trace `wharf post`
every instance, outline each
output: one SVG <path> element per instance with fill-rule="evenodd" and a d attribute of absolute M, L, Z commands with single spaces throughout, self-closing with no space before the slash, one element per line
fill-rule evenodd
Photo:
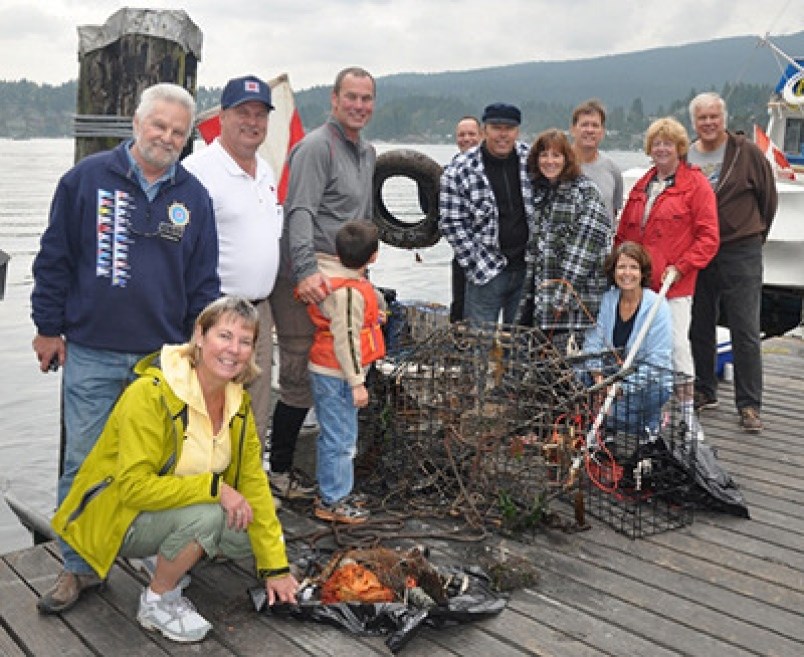
<path fill-rule="evenodd" d="M 197 67 L 201 54 L 203 35 L 184 10 L 167 10 L 124 8 L 116 12 L 102 25 L 78 26 L 79 44 L 78 50 L 79 76 L 77 88 L 77 111 L 74 119 L 75 163 L 93 153 L 110 149 L 131 136 L 131 122 L 141 91 L 155 83 L 168 82 L 180 85 L 196 97 Z"/>

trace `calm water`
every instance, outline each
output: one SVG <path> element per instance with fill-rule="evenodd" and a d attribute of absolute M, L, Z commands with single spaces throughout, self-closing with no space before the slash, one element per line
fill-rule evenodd
<path fill-rule="evenodd" d="M 73 145 L 71 139 L 56 140 L 0 141 L 0 248 L 11 255 L 4 300 L 0 301 L 0 361 L 2 368 L 0 389 L 0 494 L 9 492 L 48 516 L 54 507 L 58 452 L 60 375 L 40 373 L 31 346 L 34 329 L 30 320 L 31 262 L 37 250 L 40 235 L 46 225 L 50 200 L 60 175 L 72 165 Z M 383 246 L 372 276 L 376 284 L 396 289 L 401 299 L 434 301 L 447 304 L 449 297 L 451 249 L 443 242 L 418 252 L 418 259 L 412 252 Z M 30 537 L 4 503 L 0 500 L 0 554 L 30 545 Z M 414 186 L 410 180 L 394 179 L 384 187 L 386 205 L 395 212 L 416 217 Z M 449 144 L 411 147 L 425 152 L 438 162 L 444 164 L 456 152 Z M 646 158 L 638 153 L 613 153 L 623 169 L 646 164 Z M 401 146 L 378 146 L 380 152 Z"/>

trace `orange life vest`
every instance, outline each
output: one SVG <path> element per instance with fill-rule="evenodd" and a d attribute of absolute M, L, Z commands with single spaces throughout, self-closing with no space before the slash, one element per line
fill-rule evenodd
<path fill-rule="evenodd" d="M 353 289 L 360 293 L 364 300 L 364 308 L 363 325 L 359 328 L 360 336 L 360 354 L 352 354 L 352 364 L 354 372 L 385 356 L 385 344 L 381 329 L 379 304 L 372 284 L 367 279 L 331 278 L 332 291 L 345 287 Z M 320 310 L 317 304 L 308 304 L 308 313 L 316 329 L 309 357 L 312 363 L 332 369 L 341 369 L 341 365 L 337 359 L 334 349 L 334 337 L 330 330 L 330 320 Z"/>

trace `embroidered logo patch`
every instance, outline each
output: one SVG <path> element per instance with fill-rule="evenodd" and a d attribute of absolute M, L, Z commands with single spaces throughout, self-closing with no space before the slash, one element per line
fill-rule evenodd
<path fill-rule="evenodd" d="M 168 207 L 168 215 L 171 223 L 177 226 L 186 226 L 190 220 L 190 211 L 182 203 L 175 202 Z"/>

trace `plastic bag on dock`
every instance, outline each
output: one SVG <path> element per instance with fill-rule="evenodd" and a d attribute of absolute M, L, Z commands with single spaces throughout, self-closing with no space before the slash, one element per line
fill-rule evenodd
<path fill-rule="evenodd" d="M 706 443 L 701 442 L 697 444 L 693 462 L 694 472 L 694 480 L 697 490 L 696 507 L 704 509 L 723 512 L 742 518 L 751 518 L 743 496 L 730 474 L 722 467 L 717 459 L 716 450 Z M 683 446 L 677 446 L 673 454 L 680 462 L 684 462 Z"/>
<path fill-rule="evenodd" d="M 467 622 L 501 612 L 507 603 L 506 597 L 492 590 L 489 579 L 478 567 L 440 567 L 438 571 L 450 580 L 445 604 L 426 607 L 417 606 L 416 601 L 380 603 L 363 603 L 343 602 L 332 604 L 324 604 L 315 599 L 301 600 L 298 605 L 278 605 L 268 608 L 266 590 L 261 586 L 249 588 L 249 594 L 256 610 L 265 613 L 286 614 L 299 619 L 324 623 L 340 627 L 354 634 L 370 636 L 387 635 L 386 644 L 392 652 L 396 652 L 409 642 L 423 624 L 433 627 L 438 627 Z"/>

